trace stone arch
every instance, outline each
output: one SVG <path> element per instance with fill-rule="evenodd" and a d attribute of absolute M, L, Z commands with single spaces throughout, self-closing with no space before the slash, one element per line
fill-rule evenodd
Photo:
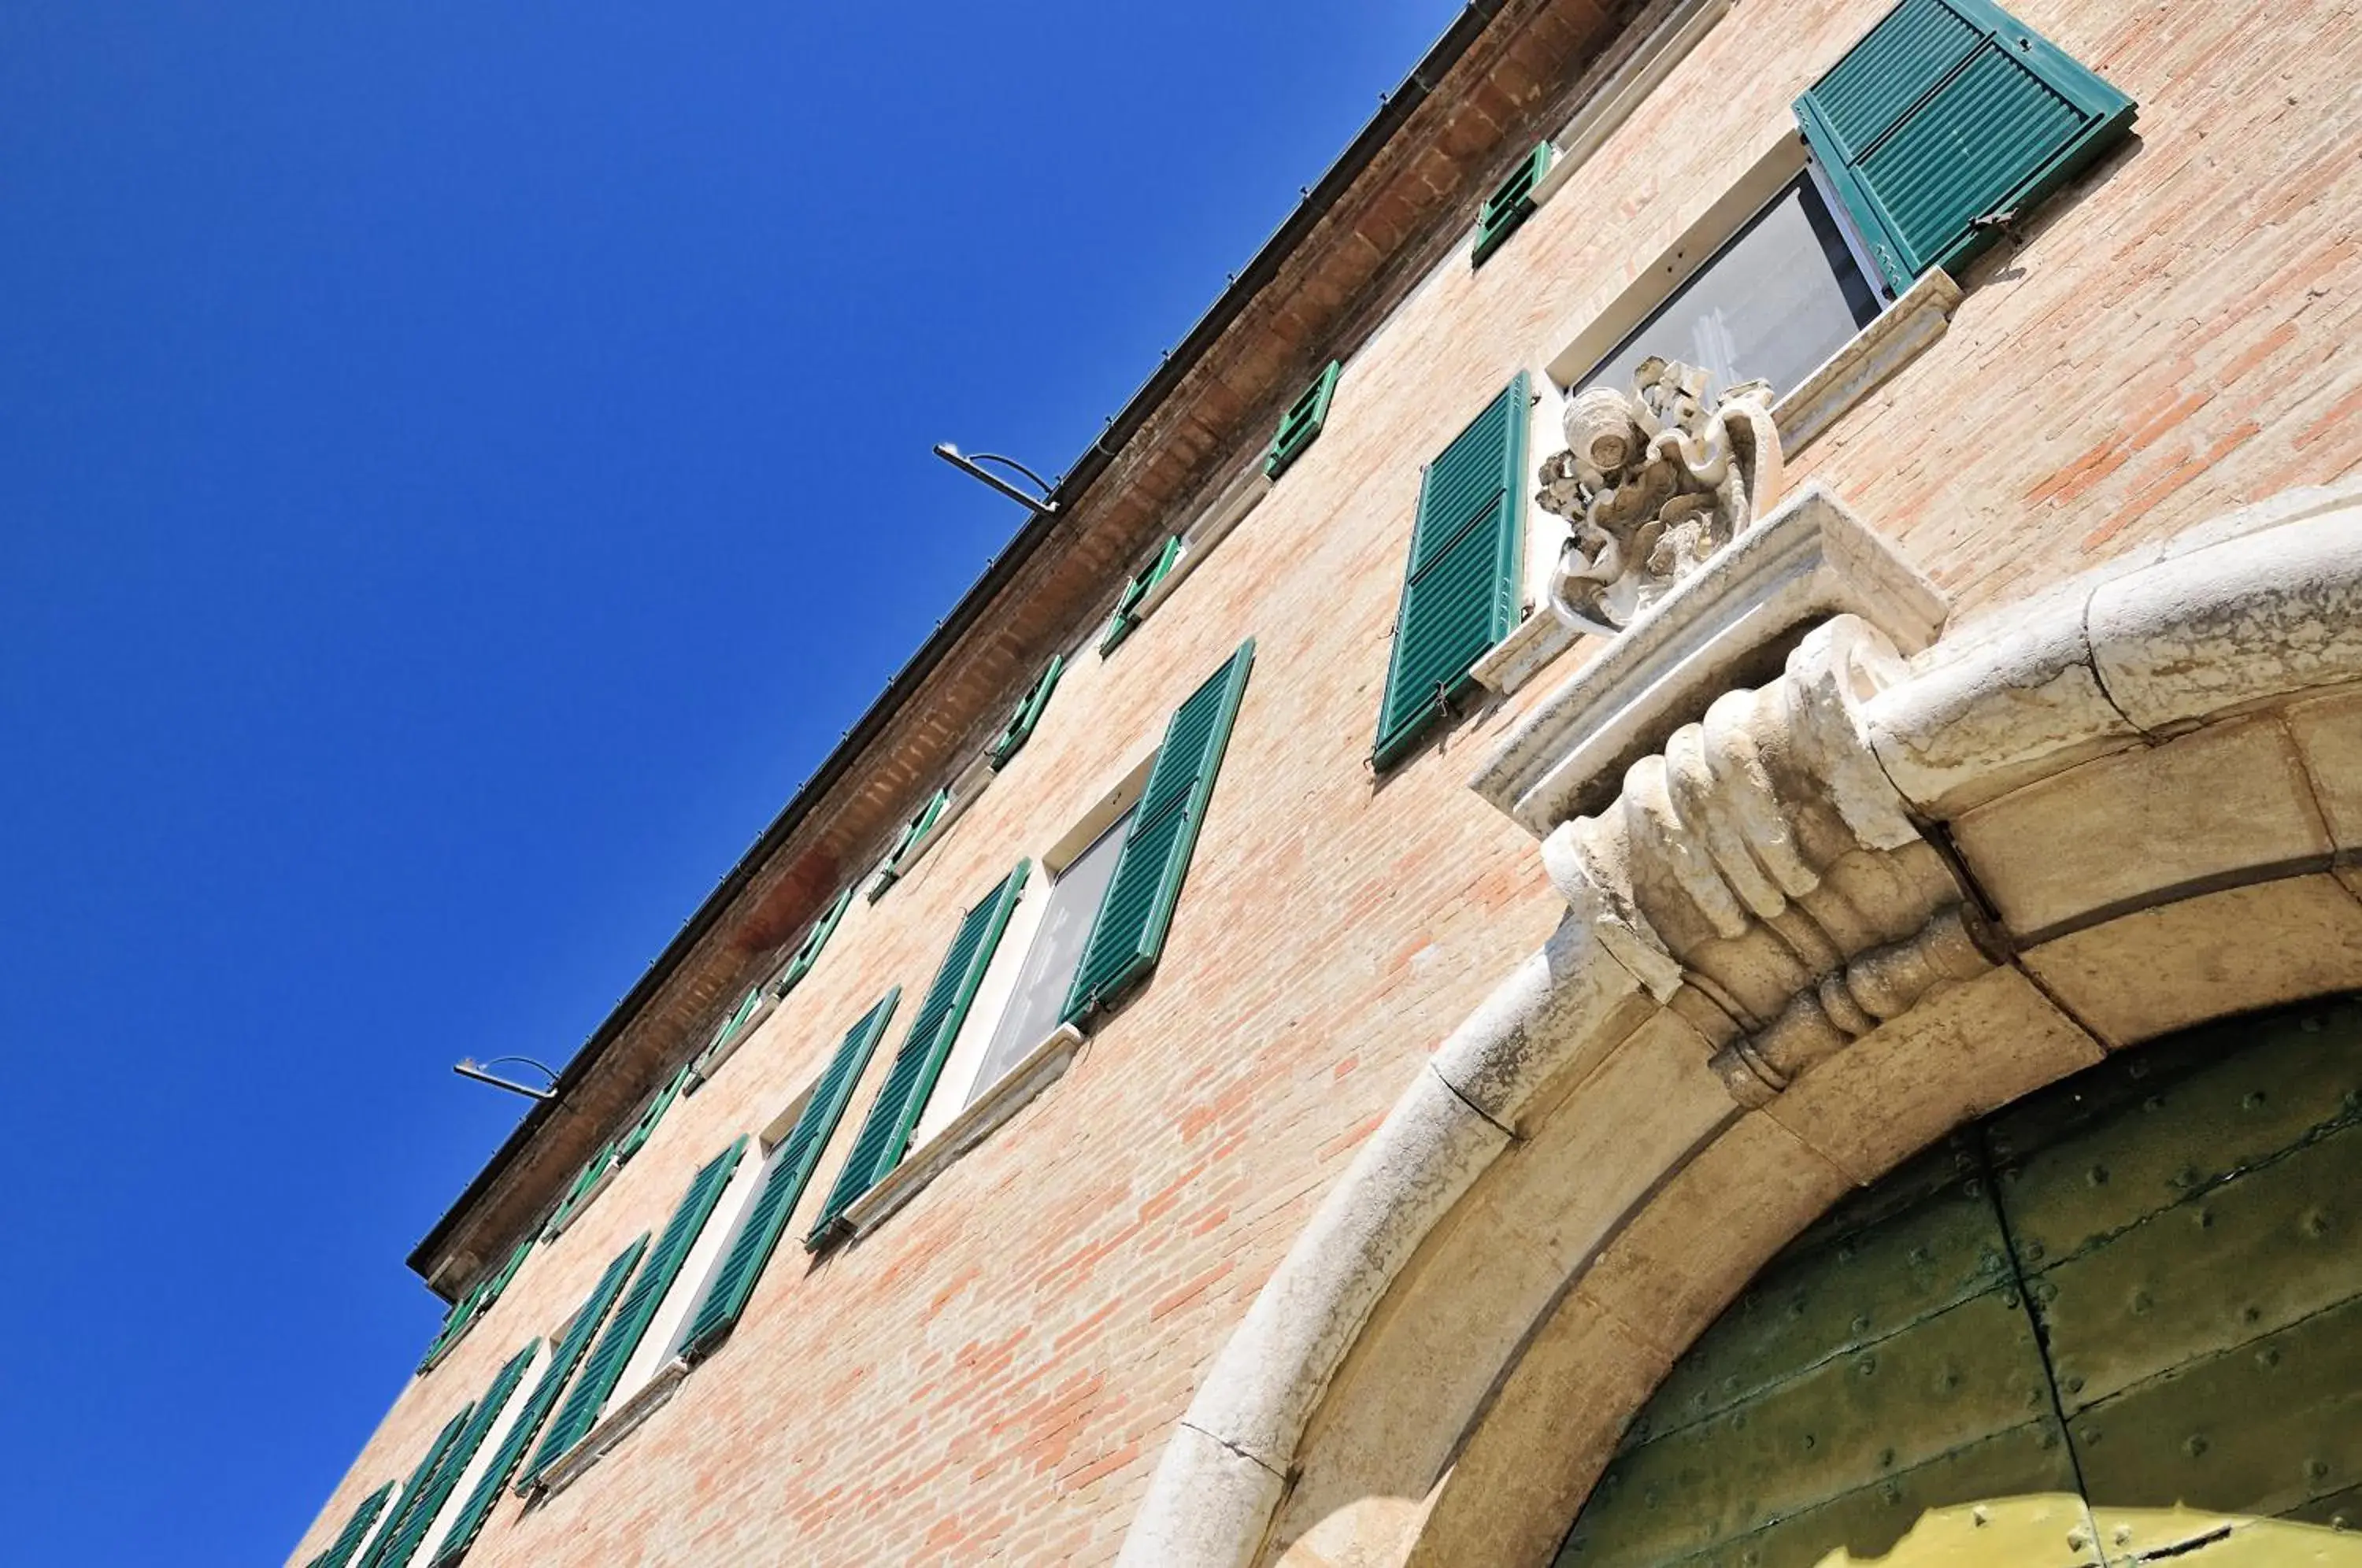
<path fill-rule="evenodd" d="M 1809 633 L 1766 687 L 1719 695 L 1628 773 L 1616 800 L 1550 833 L 1543 855 L 1570 910 L 1559 931 L 1437 1050 L 1283 1261 L 1210 1370 L 1163 1457 L 1122 1556 L 1136 1565 L 1545 1562 L 1627 1422 L 1681 1353 L 1763 1263 L 1831 1203 L 1948 1131 L 2123 1047 L 2210 1019 L 2362 986 L 2362 494 L 2297 491 L 2080 579 L 1903 661 L 1871 626 L 1843 614 Z"/>

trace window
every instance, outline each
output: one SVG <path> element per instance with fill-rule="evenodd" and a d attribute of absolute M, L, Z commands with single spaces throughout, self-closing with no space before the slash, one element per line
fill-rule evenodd
<path fill-rule="evenodd" d="M 540 1345 L 536 1339 L 513 1356 L 501 1369 L 482 1397 L 462 1412 L 456 1428 L 424 1483 L 406 1495 L 398 1517 L 360 1562 L 360 1568 L 409 1568 L 487 1437 L 499 1420 Z"/>
<path fill-rule="evenodd" d="M 1129 810 L 1049 883 L 1043 908 L 1009 1001 L 977 1067 L 966 1099 L 971 1102 L 990 1088 L 1059 1027 L 1085 944 L 1116 868 L 1134 813 Z"/>
<path fill-rule="evenodd" d="M 922 843 L 950 801 L 950 789 L 946 786 L 938 789 L 912 819 L 904 825 L 880 867 L 869 889 L 868 898 L 874 903 L 895 883 L 912 857 L 914 849 Z"/>
<path fill-rule="evenodd" d="M 1552 160 L 1551 144 L 1545 140 L 1531 149 L 1499 188 L 1487 199 L 1480 212 L 1476 237 L 1472 247 L 1472 266 L 1479 266 L 1538 208 L 1533 193 Z"/>
<path fill-rule="evenodd" d="M 1526 454 L 1530 397 L 1528 378 L 1522 371 L 1428 466 L 1423 474 L 1372 763 L 1382 769 L 1407 755 L 1455 699 L 1473 685 L 1471 666 L 1517 624 L 1527 473 Z"/>
<path fill-rule="evenodd" d="M 1005 727 L 988 750 L 988 765 L 995 772 L 1006 766 L 1031 736 L 1065 668 L 1063 656 L 1053 657 L 1017 705 Z"/>
<path fill-rule="evenodd" d="M 1341 372 L 1341 364 L 1333 359 L 1282 418 L 1264 461 L 1264 474 L 1275 480 L 1309 446 L 1321 431 Z"/>
<path fill-rule="evenodd" d="M 1930 267 L 1956 270 L 2026 207 L 2084 166 L 2130 128 L 2135 102 L 1987 0 L 1903 0 L 1795 103 L 1797 120 L 1890 287 L 1899 294 Z"/>
<path fill-rule="evenodd" d="M 501 1493 L 558 1398 L 631 1271 L 644 1253 L 649 1238 L 645 1233 L 612 1261 L 556 1343 L 532 1392 L 509 1426 L 492 1457 L 436 1547 L 431 1568 L 448 1568 L 462 1559 L 482 1528 Z"/>
<path fill-rule="evenodd" d="M 1142 615 L 1142 602 L 1173 569 L 1184 551 L 1184 536 L 1177 534 L 1167 539 L 1155 558 L 1127 582 L 1098 648 L 1103 657 L 1127 638 Z"/>
<path fill-rule="evenodd" d="M 789 1220 L 824 1147 L 835 1129 L 858 1080 L 895 1010 L 901 991 L 896 987 L 880 999 L 844 1036 L 784 1138 L 771 1151 L 761 1181 L 738 1220 L 681 1338 L 680 1354 L 693 1362 L 709 1354 L 734 1329 Z"/>
<path fill-rule="evenodd" d="M 347 1568 L 370 1534 L 372 1527 L 395 1491 L 395 1483 L 388 1482 L 375 1492 L 365 1497 L 326 1551 L 310 1561 L 305 1568 Z"/>
<path fill-rule="evenodd" d="M 527 1479 L 531 1480 L 588 1437 L 617 1386 L 739 1161 L 746 1141 L 742 1137 L 699 1170 L 659 1237 L 648 1250 L 635 1276 L 544 1437 Z"/>
<path fill-rule="evenodd" d="M 657 1093 L 634 1125 L 614 1146 L 614 1161 L 619 1165 L 633 1157 L 646 1143 L 668 1110 L 693 1077 L 693 1065 L 684 1065 Z"/>
<path fill-rule="evenodd" d="M 820 1213 L 807 1244 L 815 1247 L 831 1239 L 842 1212 L 896 1166 L 909 1148 L 911 1135 L 1030 873 L 1030 864 L 1022 861 L 964 915 L 901 1045 Z"/>
<path fill-rule="evenodd" d="M 1575 389 L 1600 383 L 1628 392 L 1636 366 L 1652 355 L 1709 370 L 1717 390 L 1759 378 L 1771 382 L 1775 395 L 1792 390 L 1877 315 L 1882 305 L 1871 275 L 1809 169 L 1796 177 L 1575 384 Z"/>
<path fill-rule="evenodd" d="M 821 952 L 843 918 L 851 901 L 854 890 L 849 886 L 840 891 L 836 899 L 816 922 L 774 986 L 775 994 L 784 999 L 813 966 Z"/>

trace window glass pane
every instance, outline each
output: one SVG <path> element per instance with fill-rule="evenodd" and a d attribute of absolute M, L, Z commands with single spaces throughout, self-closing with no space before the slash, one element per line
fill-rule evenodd
<path fill-rule="evenodd" d="M 971 1103 L 1054 1030 L 1095 917 L 1116 867 L 1131 814 L 1128 812 L 1088 846 L 1051 886 L 1048 903 L 1008 1006 L 979 1067 L 969 1096 Z"/>
<path fill-rule="evenodd" d="M 1628 392 L 1636 365 L 1652 355 L 1709 370 L 1716 389 L 1760 378 L 1770 382 L 1776 396 L 1793 389 L 1879 313 L 1875 293 L 1809 175 L 1799 177 L 1648 318 L 1626 341 L 1577 383 L 1577 388 L 1601 382 Z"/>

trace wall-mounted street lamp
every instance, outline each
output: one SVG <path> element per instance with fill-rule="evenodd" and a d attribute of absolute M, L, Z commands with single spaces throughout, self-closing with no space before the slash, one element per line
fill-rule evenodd
<path fill-rule="evenodd" d="M 963 454 L 951 443 L 937 443 L 933 449 L 936 455 L 1000 493 L 1024 505 L 1040 516 L 1054 515 L 1058 510 L 1056 502 L 1048 499 L 1054 487 L 1026 466 L 1011 458 L 990 453 Z M 1020 489 L 1006 479 L 979 466 L 988 462 L 1000 465 L 1021 474 L 1042 491 L 1038 497 Z"/>
<path fill-rule="evenodd" d="M 480 1065 L 470 1058 L 464 1058 L 452 1069 L 460 1076 L 540 1101 L 555 1099 L 555 1088 L 535 1088 L 495 1075 L 486 1069 L 503 1062 L 521 1062 L 546 1075 L 553 1087 L 559 1077 L 556 1071 L 534 1059 L 513 1055 L 498 1057 Z"/>

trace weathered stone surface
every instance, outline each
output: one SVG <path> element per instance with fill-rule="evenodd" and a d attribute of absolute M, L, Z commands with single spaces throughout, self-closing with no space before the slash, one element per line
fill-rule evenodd
<path fill-rule="evenodd" d="M 2115 1046 L 2131 1044 L 2213 1017 L 2362 987 L 2362 903 L 2340 879 L 2317 873 L 2218 891 L 2134 913 L 2031 948 L 2022 961 L 2060 1001 Z"/>
<path fill-rule="evenodd" d="M 2014 936 L 2029 942 L 2089 919 L 2264 868 L 2323 860 L 2331 847 L 2293 745 L 2277 718 L 2262 716 L 2214 725 L 2176 740 L 2105 757 L 2012 793 L 1964 815 L 1951 825 L 1955 842 L 1969 869 Z"/>

